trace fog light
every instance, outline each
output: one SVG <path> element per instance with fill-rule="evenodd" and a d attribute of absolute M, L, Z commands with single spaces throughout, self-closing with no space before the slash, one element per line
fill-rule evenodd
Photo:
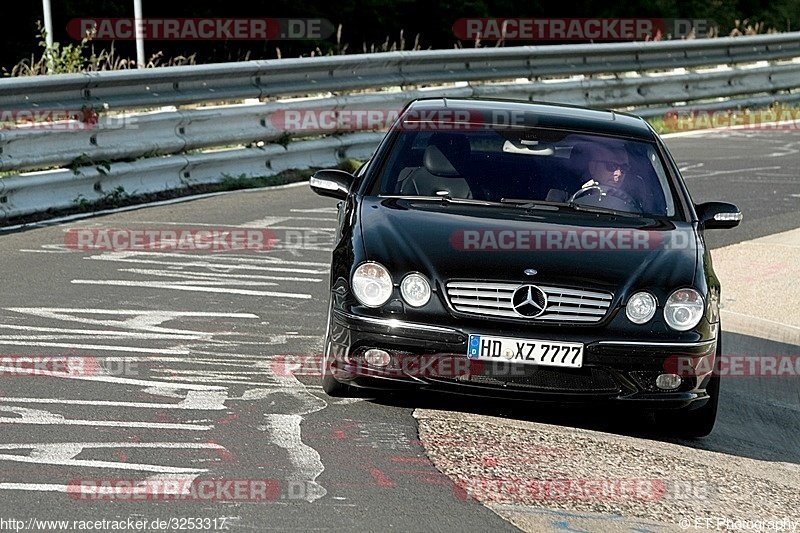
<path fill-rule="evenodd" d="M 670 390 L 678 388 L 682 382 L 682 377 L 677 374 L 660 374 L 656 379 L 656 385 L 659 389 L 666 390 Z"/>
<path fill-rule="evenodd" d="M 388 366 L 391 360 L 391 357 L 389 353 L 383 350 L 377 349 L 368 349 L 364 354 L 364 358 L 367 363 L 372 366 L 382 368 Z"/>

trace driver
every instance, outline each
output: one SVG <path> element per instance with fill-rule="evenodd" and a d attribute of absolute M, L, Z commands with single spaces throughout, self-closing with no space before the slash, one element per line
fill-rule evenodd
<path fill-rule="evenodd" d="M 587 153 L 587 161 L 585 171 L 581 179 L 586 180 L 579 188 L 576 194 L 585 189 L 603 187 L 613 187 L 625 193 L 634 202 L 634 207 L 642 211 L 642 202 L 645 197 L 641 182 L 632 174 L 627 151 L 623 146 L 615 146 L 598 143 L 592 143 L 586 147 Z"/>
<path fill-rule="evenodd" d="M 627 153 L 624 149 L 614 149 L 598 143 L 593 143 L 588 147 L 589 153 L 589 157 L 585 175 L 588 179 L 581 187 L 582 189 L 592 186 L 601 185 L 617 187 L 621 187 L 625 179 L 626 175 L 630 170 Z"/>

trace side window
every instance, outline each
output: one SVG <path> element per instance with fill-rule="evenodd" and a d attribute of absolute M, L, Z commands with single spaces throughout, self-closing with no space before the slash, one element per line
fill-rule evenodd
<path fill-rule="evenodd" d="M 423 140 L 424 134 L 417 134 L 413 132 L 399 132 L 393 140 L 388 157 L 383 164 L 380 171 L 380 175 L 371 188 L 368 194 L 379 195 L 392 195 L 397 193 L 399 173 L 405 168 L 422 165 L 422 154 L 425 144 Z"/>
<path fill-rule="evenodd" d="M 653 147 L 649 146 L 646 151 L 646 156 L 649 163 L 649 167 L 655 175 L 658 184 L 652 184 L 654 189 L 653 192 L 656 204 L 653 210 L 658 214 L 663 214 L 670 217 L 675 215 L 675 206 L 668 179 L 661 161 L 658 155 Z"/>
<path fill-rule="evenodd" d="M 356 171 L 354 175 L 358 178 L 359 178 L 363 177 L 372 159 L 370 158 L 361 165 Z"/>

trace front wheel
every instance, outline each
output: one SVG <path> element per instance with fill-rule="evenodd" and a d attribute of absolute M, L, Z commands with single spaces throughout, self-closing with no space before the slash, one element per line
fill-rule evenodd
<path fill-rule="evenodd" d="M 709 435 L 713 430 L 716 420 L 718 408 L 720 384 L 720 376 L 712 376 L 706 390 L 710 397 L 708 401 L 701 407 L 688 411 L 683 411 L 664 413 L 656 417 L 656 422 L 673 436 L 685 438 L 700 438 Z"/>
<path fill-rule="evenodd" d="M 329 373 L 324 373 L 322 380 L 322 389 L 328 396 L 340 398 L 348 398 L 357 396 L 352 389 L 354 388 L 338 381 Z"/>
<path fill-rule="evenodd" d="M 322 383 L 322 388 L 325 393 L 332 397 L 346 398 L 359 396 L 357 389 L 349 385 L 339 382 L 333 375 L 331 369 L 331 362 L 332 358 L 331 351 L 331 345 L 332 341 L 331 336 L 333 325 L 333 300 L 332 297 L 329 301 L 326 330 L 323 340 Z"/>
<path fill-rule="evenodd" d="M 682 409 L 676 412 L 669 411 L 655 413 L 656 422 L 661 429 L 673 436 L 685 438 L 700 438 L 709 435 L 713 430 L 717 416 L 720 391 L 720 375 L 715 371 L 706 387 L 709 400 L 701 407 L 691 410 Z M 722 335 L 720 331 L 718 341 L 716 357 L 717 361 L 722 357 Z"/>

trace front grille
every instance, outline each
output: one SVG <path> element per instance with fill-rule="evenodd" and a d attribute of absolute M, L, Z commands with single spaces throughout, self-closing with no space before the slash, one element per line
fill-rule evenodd
<path fill-rule="evenodd" d="M 452 309 L 462 313 L 499 318 L 510 318 L 546 321 L 594 323 L 601 321 L 609 308 L 613 295 L 606 292 L 554 287 L 541 285 L 534 285 L 544 292 L 547 297 L 547 305 L 543 314 L 533 318 L 522 316 L 514 310 L 512 299 L 514 293 L 520 286 L 528 284 L 501 282 L 467 281 L 451 281 L 446 284 L 448 300 Z"/>
<path fill-rule="evenodd" d="M 664 372 L 660 371 L 633 371 L 628 374 L 636 383 L 642 389 L 650 392 L 659 390 L 655 383 L 657 376 Z"/>

